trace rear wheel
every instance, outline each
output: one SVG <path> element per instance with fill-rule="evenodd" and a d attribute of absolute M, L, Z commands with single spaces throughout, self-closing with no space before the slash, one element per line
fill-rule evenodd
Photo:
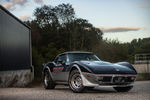
<path fill-rule="evenodd" d="M 78 70 L 73 70 L 70 75 L 69 78 L 69 86 L 73 92 L 79 93 L 84 91 L 85 87 L 83 85 L 82 79 L 80 74 Z"/>
<path fill-rule="evenodd" d="M 54 89 L 55 88 L 55 84 L 52 79 L 48 70 L 46 70 L 44 74 L 44 85 L 45 89 Z"/>
<path fill-rule="evenodd" d="M 133 87 L 134 86 L 128 86 L 126 87 L 112 87 L 118 92 L 126 92 L 130 91 Z"/>

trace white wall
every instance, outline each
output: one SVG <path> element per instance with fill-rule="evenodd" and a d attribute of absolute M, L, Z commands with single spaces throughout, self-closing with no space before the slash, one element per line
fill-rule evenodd
<path fill-rule="evenodd" d="M 150 64 L 133 64 L 134 67 L 138 73 L 150 73 Z"/>

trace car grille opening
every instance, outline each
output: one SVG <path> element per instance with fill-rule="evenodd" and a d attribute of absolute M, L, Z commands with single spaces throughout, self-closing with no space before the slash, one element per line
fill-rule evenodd
<path fill-rule="evenodd" d="M 134 81 L 136 77 L 134 76 L 103 76 L 103 80 L 98 80 L 100 84 L 108 84 L 119 85 L 128 84 L 134 82 Z M 102 76 L 101 75 L 101 77 L 102 77 Z"/>
<path fill-rule="evenodd" d="M 101 82 L 111 82 L 112 77 L 110 76 L 105 76 L 107 77 L 103 77 L 103 81 Z"/>

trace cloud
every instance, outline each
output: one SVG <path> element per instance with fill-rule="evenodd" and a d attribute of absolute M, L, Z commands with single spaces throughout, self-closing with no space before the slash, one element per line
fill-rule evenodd
<path fill-rule="evenodd" d="M 125 26 L 121 26 L 119 27 L 112 27 L 108 28 L 102 27 L 98 27 L 105 33 L 110 33 L 113 32 L 111 33 L 118 32 L 124 32 L 133 31 L 137 31 L 141 29 L 137 27 L 131 27 Z"/>
<path fill-rule="evenodd" d="M 6 3 L 1 5 L 3 6 L 3 7 L 9 10 L 14 10 L 16 8 L 14 4 L 12 3 Z"/>
<path fill-rule="evenodd" d="M 16 4 L 23 6 L 26 2 L 27 4 L 27 0 L 12 0 L 11 2 L 15 4 Z"/>
<path fill-rule="evenodd" d="M 141 6 L 140 4 L 140 8 L 150 8 L 150 4 L 149 0 L 143 0 Z"/>
<path fill-rule="evenodd" d="M 2 6 L 9 10 L 15 10 L 17 5 L 22 6 L 26 5 L 24 4 L 28 2 L 28 0 L 6 0 L 6 2 L 2 4 Z"/>
<path fill-rule="evenodd" d="M 150 5 L 141 5 L 140 8 L 150 8 Z"/>
<path fill-rule="evenodd" d="M 19 6 L 24 6 L 25 4 L 30 2 L 33 1 L 35 3 L 40 4 L 44 4 L 44 0 L 7 0 L 3 1 L 3 2 L 2 6 L 9 10 L 15 10 L 19 4 Z"/>
<path fill-rule="evenodd" d="M 19 17 L 22 21 L 32 20 L 30 19 L 32 19 L 30 15 L 26 14 L 23 15 Z"/>
<path fill-rule="evenodd" d="M 44 4 L 44 1 L 42 0 L 34 0 L 34 2 L 40 4 Z"/>

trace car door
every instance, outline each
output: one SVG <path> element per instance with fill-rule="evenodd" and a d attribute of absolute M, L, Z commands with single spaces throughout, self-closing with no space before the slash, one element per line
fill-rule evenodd
<path fill-rule="evenodd" d="M 65 79 L 63 78 L 65 78 L 63 73 L 65 70 L 66 56 L 66 54 L 62 54 L 62 55 L 57 56 L 54 62 L 55 66 L 54 65 L 52 74 L 54 78 L 55 81 L 64 81 Z"/>

